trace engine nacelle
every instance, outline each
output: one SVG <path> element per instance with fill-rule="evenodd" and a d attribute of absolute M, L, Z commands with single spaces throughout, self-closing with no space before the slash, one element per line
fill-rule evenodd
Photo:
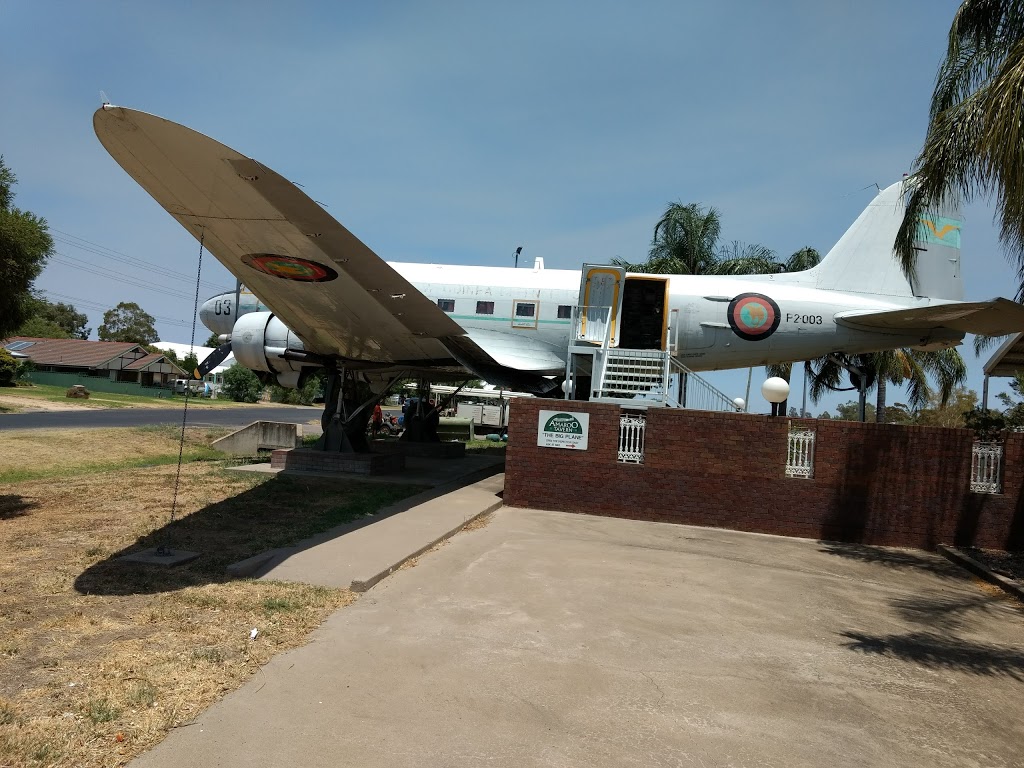
<path fill-rule="evenodd" d="M 303 351 L 304 347 L 302 341 L 276 317 L 271 312 L 250 312 L 238 318 L 233 327 L 231 335 L 232 352 L 237 362 L 250 369 L 274 374 L 282 387 L 298 387 L 304 368 L 314 368 L 307 363 L 284 359 L 285 350 Z"/>

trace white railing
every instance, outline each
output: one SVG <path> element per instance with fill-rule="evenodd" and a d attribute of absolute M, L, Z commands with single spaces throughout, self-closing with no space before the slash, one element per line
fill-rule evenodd
<path fill-rule="evenodd" d="M 644 459 L 644 453 L 646 418 L 642 412 L 631 412 L 623 411 L 620 416 L 619 435 L 618 462 L 625 463 L 642 464 Z"/>
<path fill-rule="evenodd" d="M 807 430 L 789 432 L 788 441 L 787 460 L 785 473 L 787 477 L 809 479 L 813 477 L 814 465 L 815 432 Z"/>
<path fill-rule="evenodd" d="M 732 413 L 740 412 L 733 400 L 685 366 L 674 359 L 670 359 L 669 375 L 676 374 L 680 375 L 681 401 L 680 406 L 688 409 Z"/>
<path fill-rule="evenodd" d="M 1001 473 L 1003 453 L 1003 445 L 999 443 L 974 443 L 972 453 L 971 492 L 997 494 L 1002 493 L 1001 482 Z"/>

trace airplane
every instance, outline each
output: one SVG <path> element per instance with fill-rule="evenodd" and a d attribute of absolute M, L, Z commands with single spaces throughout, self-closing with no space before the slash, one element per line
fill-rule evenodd
<path fill-rule="evenodd" d="M 584 264 L 581 270 L 545 269 L 539 258 L 532 269 L 385 262 L 291 182 L 264 165 L 190 128 L 147 113 L 105 103 L 94 115 L 95 134 L 117 163 L 236 277 L 247 290 L 215 296 L 202 306 L 203 324 L 228 340 L 207 362 L 211 367 L 232 352 L 237 362 L 285 386 L 300 386 L 311 371 L 324 366 L 328 372 L 321 447 L 330 450 L 368 450 L 360 440 L 370 411 L 399 377 L 430 376 L 436 381 L 473 377 L 538 396 L 589 399 L 599 393 L 611 360 L 630 358 L 636 367 L 653 360 L 701 371 L 807 360 L 830 354 L 844 356 L 905 347 L 932 350 L 959 345 L 966 333 L 1001 335 L 1024 330 L 1024 307 L 1004 298 L 964 302 L 960 255 L 962 221 L 954 204 L 926 215 L 919 230 L 917 267 L 909 278 L 893 256 L 893 243 L 903 215 L 908 179 L 882 188 L 822 261 L 812 269 L 794 273 L 737 276 L 637 275 L 607 264 Z M 348 385 L 354 378 L 370 382 L 375 398 L 355 404 Z"/>

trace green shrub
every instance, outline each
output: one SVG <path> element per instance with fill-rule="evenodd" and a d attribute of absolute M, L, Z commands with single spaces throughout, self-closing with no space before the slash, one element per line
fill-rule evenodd
<path fill-rule="evenodd" d="M 223 392 L 234 401 L 254 403 L 259 401 L 263 391 L 263 385 L 254 372 L 243 366 L 236 364 L 224 373 Z"/>
<path fill-rule="evenodd" d="M 7 350 L 0 347 L 0 386 L 7 387 L 15 386 L 15 382 L 17 378 L 19 369 L 19 361 Z"/>

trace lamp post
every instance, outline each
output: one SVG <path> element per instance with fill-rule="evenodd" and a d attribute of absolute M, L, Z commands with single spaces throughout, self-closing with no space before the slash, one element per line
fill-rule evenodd
<path fill-rule="evenodd" d="M 761 388 L 762 394 L 772 405 L 772 416 L 779 416 L 779 405 L 787 399 L 790 391 L 789 383 L 784 379 L 780 377 L 771 377 L 764 382 Z"/>

